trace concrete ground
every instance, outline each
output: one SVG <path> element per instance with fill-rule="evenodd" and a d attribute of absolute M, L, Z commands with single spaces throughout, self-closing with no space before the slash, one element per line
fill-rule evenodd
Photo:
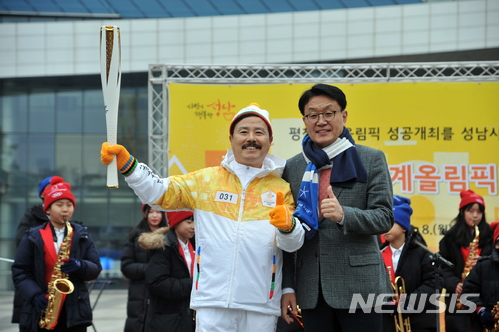
<path fill-rule="evenodd" d="M 126 312 L 127 290 L 123 289 L 116 290 L 112 289 L 102 291 L 102 293 L 98 300 L 93 312 L 93 316 L 94 328 L 91 327 L 87 328 L 87 332 L 122 332 L 126 318 Z M 18 325 L 11 323 L 12 308 L 13 300 L 13 292 L 0 292 L 0 332 L 18 332 Z M 91 304 L 94 305 L 99 291 L 98 289 L 93 289 L 90 295 Z M 440 315 L 440 331 L 445 332 L 445 327 L 444 314 Z"/>
<path fill-rule="evenodd" d="M 115 290 L 112 289 L 103 291 L 93 311 L 93 318 L 94 328 L 91 327 L 87 328 L 87 332 L 91 332 L 95 331 L 100 332 L 122 332 L 123 330 L 126 317 L 126 312 L 127 290 Z M 13 292 L 0 292 L 0 331 L 5 332 L 15 332 L 19 331 L 17 324 L 12 324 L 11 321 L 13 301 Z M 91 304 L 94 305 L 99 291 L 98 289 L 94 289 L 90 295 Z"/>

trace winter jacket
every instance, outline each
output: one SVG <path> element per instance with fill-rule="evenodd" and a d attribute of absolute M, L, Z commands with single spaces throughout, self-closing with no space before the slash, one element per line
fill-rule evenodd
<path fill-rule="evenodd" d="M 20 243 L 22 238 L 26 233 L 27 230 L 33 227 L 39 226 L 43 224 L 49 220 L 47 216 L 43 210 L 43 205 L 42 204 L 38 205 L 35 205 L 27 209 L 20 221 L 16 233 L 16 247 L 18 247 Z M 19 293 L 15 292 L 14 297 L 12 323 L 19 323 L 20 321 L 21 309 L 23 300 Z"/>
<path fill-rule="evenodd" d="M 43 208 L 42 204 L 38 205 L 35 205 L 29 208 L 26 211 L 19 223 L 16 234 L 16 246 L 18 247 L 20 243 L 22 238 L 25 234 L 28 229 L 34 227 L 40 226 L 49 220 Z"/>
<path fill-rule="evenodd" d="M 455 301 L 452 296 L 455 292 L 456 287 L 462 280 L 462 274 L 465 266 L 465 262 L 461 252 L 461 248 L 456 239 L 456 227 L 452 227 L 439 242 L 441 256 L 455 265 L 451 268 L 444 264 L 442 266 L 444 281 L 443 285 L 449 295 L 445 299 L 446 308 L 445 319 L 447 328 L 456 332 L 473 330 L 475 331 L 481 328 L 477 321 L 473 319 L 474 313 L 463 313 L 456 310 Z M 489 242 L 485 246 L 481 248 L 480 256 L 484 257 L 490 255 L 492 251 L 492 241 Z M 468 310 L 466 306 L 461 309 Z M 470 270 L 473 271 L 474 267 Z"/>
<path fill-rule="evenodd" d="M 27 209 L 25 213 L 21 219 L 18 226 L 16 234 L 16 247 L 18 247 L 23 237 L 28 229 L 39 226 L 45 223 L 49 220 L 43 208 L 42 204 L 38 205 L 35 205 Z M 13 310 L 12 323 L 19 323 L 21 309 L 23 300 L 21 296 L 16 292 L 14 294 L 14 301 Z M 76 221 L 72 220 L 72 222 L 76 222 L 81 224 L 81 222 Z"/>
<path fill-rule="evenodd" d="M 129 279 L 129 283 L 127 307 L 127 317 L 124 330 L 126 332 L 139 332 L 144 331 L 145 318 L 147 312 L 149 299 L 145 277 L 145 272 L 149 259 L 149 254 L 145 249 L 141 248 L 138 242 L 139 233 L 137 235 L 133 241 L 127 241 L 122 253 L 121 260 L 121 270 L 124 276 Z"/>
<path fill-rule="evenodd" d="M 444 288 L 446 288 L 448 293 L 454 293 L 455 290 L 458 283 L 462 282 L 462 273 L 466 264 L 461 253 L 461 248 L 457 242 L 455 236 L 456 227 L 452 227 L 449 231 L 446 232 L 444 236 L 440 241 L 439 245 L 440 249 L 440 255 L 455 265 L 451 268 L 444 264 L 442 267 L 444 272 Z M 481 253 L 480 256 L 487 256 L 491 254 L 492 250 L 492 242 L 481 249 Z"/>
<path fill-rule="evenodd" d="M 406 295 L 411 302 L 415 299 L 413 309 L 420 313 L 411 313 L 409 317 L 412 329 L 436 329 L 436 315 L 427 313 L 428 309 L 436 312 L 437 308 L 433 303 L 437 300 L 430 297 L 436 293 L 434 269 L 430 261 L 430 252 L 418 245 L 415 241 L 424 244 L 424 240 L 416 228 L 412 228 L 412 230 L 407 237 L 395 272 L 395 277 L 399 276 L 404 279 Z M 384 321 L 383 331 L 395 331 L 393 316 L 389 314 L 384 314 L 383 323 Z M 381 250 L 388 246 L 390 242 L 386 242 L 380 245 Z M 439 291 L 441 290 L 441 282 L 439 278 L 438 282 L 440 286 Z"/>
<path fill-rule="evenodd" d="M 163 227 L 151 233 L 143 233 L 139 239 L 140 243 L 144 248 L 152 250 L 151 258 L 146 270 L 146 280 L 148 285 L 150 300 L 150 307 L 147 313 L 145 331 L 150 332 L 193 332 L 195 328 L 193 318 L 193 312 L 189 307 L 192 284 L 193 279 L 190 275 L 188 268 L 184 259 L 179 252 L 178 240 L 174 232 L 167 227 Z"/>
<path fill-rule="evenodd" d="M 280 308 L 282 269 L 282 250 L 293 252 L 300 248 L 304 240 L 304 231 L 298 219 L 294 231 L 284 234 L 268 222 L 270 218 L 269 213 L 275 208 L 277 192 L 284 192 L 285 204 L 293 213 L 294 201 L 288 183 L 280 178 L 286 161 L 268 154 L 259 173 L 244 187 L 231 164 L 234 160 L 233 152 L 229 150 L 221 166 L 206 168 L 190 173 L 161 179 L 151 171 L 147 165 L 139 164 L 133 173 L 125 179 L 143 203 L 164 210 L 193 210 L 196 227 L 196 260 L 194 276 L 195 282 L 191 297 L 191 309 L 206 307 L 228 308 L 253 311 L 265 314 L 280 316 Z"/>
<path fill-rule="evenodd" d="M 467 276 L 463 285 L 463 294 L 479 294 L 479 296 L 469 296 L 467 299 L 475 303 L 479 307 L 484 307 L 491 309 L 498 303 L 499 299 L 499 249 L 493 249 L 493 250 L 490 256 L 481 257 L 468 276 Z"/>
<path fill-rule="evenodd" d="M 36 331 L 41 313 L 36 311 L 33 300 L 39 295 L 48 293 L 45 277 L 44 254 L 44 244 L 40 232 L 48 224 L 46 223 L 40 226 L 30 229 L 23 238 L 17 250 L 15 261 L 12 266 L 12 276 L 16 291 L 21 295 L 24 300 L 22 307 L 20 323 L 20 331 Z M 92 312 L 89 299 L 89 294 L 85 282 L 96 279 L 102 269 L 99 257 L 93 241 L 86 227 L 71 222 L 74 231 L 70 253 L 70 257 L 81 260 L 82 268 L 77 272 L 69 275 L 69 280 L 74 284 L 74 291 L 66 296 L 65 303 L 62 310 L 66 310 L 68 327 L 80 325 L 89 326 L 92 322 Z"/>

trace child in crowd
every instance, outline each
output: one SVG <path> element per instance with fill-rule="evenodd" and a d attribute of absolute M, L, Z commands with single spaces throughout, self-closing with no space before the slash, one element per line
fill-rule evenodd
<path fill-rule="evenodd" d="M 442 264 L 444 276 L 444 287 L 450 295 L 456 294 L 456 296 L 461 297 L 463 282 L 467 274 L 475 265 L 480 256 L 487 256 L 491 254 L 492 250 L 492 232 L 489 225 L 486 221 L 485 214 L 485 203 L 482 197 L 471 190 L 467 190 L 460 193 L 461 200 L 459 206 L 459 212 L 456 218 L 452 222 L 452 226 L 444 235 L 439 244 L 441 256 L 455 265 L 452 268 Z M 447 331 L 460 332 L 469 332 L 472 326 L 477 324 L 473 319 L 473 315 L 462 312 L 451 296 L 446 297 L 447 310 L 445 314 L 445 323 Z"/>
<path fill-rule="evenodd" d="M 129 284 L 127 308 L 127 317 L 124 330 L 126 332 L 140 332 L 144 331 L 146 314 L 148 310 L 148 305 L 149 299 L 146 280 L 145 279 L 145 271 L 150 258 L 150 253 L 139 246 L 138 239 L 141 234 L 151 232 L 163 227 L 167 226 L 167 220 L 164 212 L 152 208 L 146 204 L 142 204 L 141 210 L 143 217 L 139 223 L 130 233 L 122 253 L 121 260 L 121 270 L 124 276 L 129 279 Z"/>
<path fill-rule="evenodd" d="M 476 304 L 476 318 L 480 327 L 476 331 L 481 331 L 487 329 L 490 331 L 499 331 L 499 324 L 498 320 L 499 316 L 499 222 L 494 222 L 490 225 L 493 232 L 493 238 L 492 242 L 494 246 L 491 255 L 480 258 L 475 266 L 465 280 L 463 287 L 463 294 L 479 294 L 479 296 L 468 297 L 468 299 Z"/>
<path fill-rule="evenodd" d="M 383 307 L 394 312 L 383 314 L 383 331 L 398 331 L 394 324 L 398 324 L 404 332 L 404 324 L 409 324 L 412 332 L 427 332 L 436 331 L 436 315 L 426 312 L 430 310 L 436 312 L 436 307 L 430 303 L 430 296 L 436 292 L 433 269 L 430 263 L 429 252 L 416 243 L 416 240 L 423 245 L 425 242 L 416 227 L 411 226 L 410 219 L 413 211 L 410 205 L 411 201 L 405 197 L 394 195 L 393 202 L 394 224 L 390 231 L 381 236 L 387 241 L 380 245 L 384 262 L 392 284 L 396 286 L 395 279 L 400 276 L 405 284 L 406 301 L 400 304 L 404 310 L 400 310 L 401 315 L 398 315 L 398 303 L 394 302 L 391 306 Z"/>
<path fill-rule="evenodd" d="M 41 316 L 46 320 L 43 325 L 48 329 L 55 325 L 54 331 L 84 332 L 92 323 L 92 310 L 90 304 L 88 291 L 85 282 L 96 279 L 102 269 L 99 257 L 93 241 L 86 227 L 69 221 L 74 213 L 76 205 L 75 197 L 71 192 L 71 186 L 60 177 L 55 176 L 50 180 L 50 185 L 44 192 L 44 209 L 50 220 L 42 225 L 28 230 L 20 242 L 12 268 L 12 276 L 16 291 L 22 295 L 23 301 L 19 327 L 21 332 L 29 332 L 46 330 L 39 327 Z M 54 289 L 54 279 L 67 279 L 69 294 L 62 294 Z M 54 319 L 47 320 L 50 316 L 45 314 L 47 306 L 58 302 L 57 298 L 61 298 L 59 310 L 54 310 Z M 71 292 L 71 283 L 73 288 Z"/>
<path fill-rule="evenodd" d="M 25 233 L 29 228 L 38 226 L 43 224 L 48 221 L 48 218 L 43 207 L 43 203 L 37 204 L 29 208 L 25 213 L 19 223 L 16 234 L 16 246 L 18 246 L 21 240 Z M 44 190 L 49 186 L 52 176 L 49 176 L 40 181 L 38 185 L 38 195 L 43 202 L 44 199 Z"/>
<path fill-rule="evenodd" d="M 49 221 L 48 217 L 45 213 L 42 202 L 42 204 L 37 204 L 27 209 L 20 221 L 16 233 L 16 247 L 18 247 L 20 243 L 22 238 L 26 232 L 29 228 L 39 226 Z M 12 323 L 19 323 L 20 319 L 21 309 L 23 300 L 19 294 L 20 293 L 15 292 L 14 297 L 13 310 Z M 49 186 L 52 176 L 49 176 L 40 181 L 38 185 L 38 195 L 43 203 L 44 197 L 43 191 L 44 192 L 45 188 Z"/>
<path fill-rule="evenodd" d="M 146 319 L 146 331 L 154 332 L 158 331 L 179 332 L 193 332 L 195 328 L 193 317 L 193 311 L 189 308 L 190 302 L 190 296 L 193 284 L 193 275 L 195 259 L 193 239 L 194 233 L 194 227 L 193 212 L 187 211 L 179 211 L 175 212 L 168 212 L 167 216 L 170 228 L 166 227 L 161 228 L 151 233 L 143 233 L 139 238 L 140 245 L 145 249 L 154 250 L 145 272 L 146 280 L 149 288 L 150 304 Z"/>

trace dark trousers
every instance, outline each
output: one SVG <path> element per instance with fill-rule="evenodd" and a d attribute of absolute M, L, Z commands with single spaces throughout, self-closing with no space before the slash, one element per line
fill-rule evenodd
<path fill-rule="evenodd" d="M 446 331 L 459 332 L 479 332 L 483 331 L 482 325 L 478 323 L 473 313 L 462 313 L 458 312 L 454 306 L 453 310 L 453 314 L 449 312 L 450 304 L 450 297 L 446 297 L 445 301 L 447 309 L 445 313 L 445 323 Z"/>
<path fill-rule="evenodd" d="M 79 326 L 67 327 L 67 319 L 65 307 L 62 308 L 58 321 L 58 323 L 56 326 L 52 331 L 57 332 L 86 332 L 88 327 L 80 325 Z M 48 331 L 45 329 L 39 329 L 39 331 Z"/>
<path fill-rule="evenodd" d="M 397 330 L 396 331 L 394 316 L 390 314 L 382 314 L 383 318 L 383 331 L 386 332 L 396 332 Z M 413 322 L 410 322 L 411 324 L 411 332 L 436 332 L 437 328 L 431 327 L 421 328 L 417 326 L 414 326 Z M 436 319 L 435 315 L 431 315 L 431 319 L 432 318 Z M 454 330 L 446 330 L 449 331 L 449 332 Z M 409 321 L 411 317 L 409 315 Z M 402 324 L 404 323 L 403 321 Z"/>
<path fill-rule="evenodd" d="M 322 291 L 320 291 L 317 305 L 315 309 L 302 310 L 303 323 L 305 332 L 360 332 L 382 332 L 382 314 L 376 313 L 372 309 L 370 313 L 365 313 L 359 309 L 353 313 L 349 313 L 349 309 L 336 309 L 329 306 L 325 301 L 322 294 Z"/>

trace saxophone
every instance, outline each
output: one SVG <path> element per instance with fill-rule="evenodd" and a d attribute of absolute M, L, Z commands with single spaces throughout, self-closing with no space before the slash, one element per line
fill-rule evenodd
<path fill-rule="evenodd" d="M 74 230 L 67 219 L 65 219 L 67 230 L 67 234 L 61 244 L 57 258 L 53 270 L 51 278 L 48 284 L 48 304 L 45 310 L 42 311 L 39 322 L 39 327 L 49 330 L 53 330 L 57 325 L 59 316 L 66 296 L 74 291 L 74 285 L 69 279 L 68 275 L 62 272 L 60 268 L 62 259 L 69 258 L 71 246 L 71 237 Z"/>
<path fill-rule="evenodd" d="M 499 332 L 499 300 L 494 306 L 492 310 L 491 311 L 493 319 L 495 323 L 493 329 L 489 332 Z M 485 331 L 489 331 L 486 328 Z"/>
<path fill-rule="evenodd" d="M 469 246 L 469 254 L 465 263 L 465 266 L 462 273 L 461 279 L 461 283 L 464 283 L 464 281 L 467 276 L 470 272 L 473 267 L 472 262 L 473 262 L 473 258 L 477 255 L 478 251 L 479 240 L 480 240 L 479 236 L 480 234 L 479 229 L 477 224 L 474 225 L 475 231 L 475 235 Z M 460 302 L 460 298 L 458 297 L 456 302 L 456 306 L 458 309 L 462 309 L 464 305 Z"/>

